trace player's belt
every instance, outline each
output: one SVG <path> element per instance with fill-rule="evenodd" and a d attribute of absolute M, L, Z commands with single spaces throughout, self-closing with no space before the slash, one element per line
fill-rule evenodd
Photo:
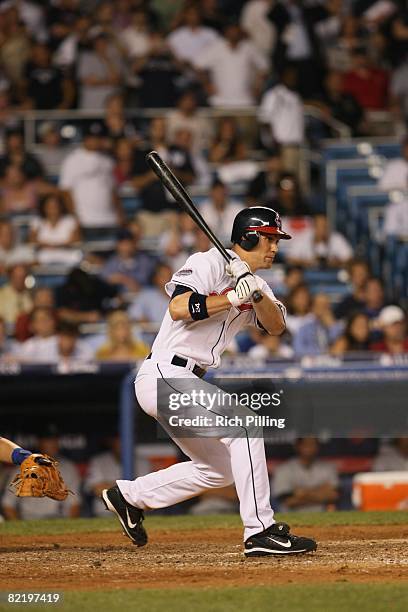
<path fill-rule="evenodd" d="M 174 355 L 171 360 L 171 364 L 174 365 L 181 367 L 186 367 L 188 363 L 188 360 L 177 355 Z M 206 370 L 202 368 L 197 365 L 195 365 L 192 371 L 194 375 L 201 378 L 205 375 L 206 371 Z M 150 359 L 152 357 L 152 353 L 150 353 L 146 358 L 146 359 Z"/>

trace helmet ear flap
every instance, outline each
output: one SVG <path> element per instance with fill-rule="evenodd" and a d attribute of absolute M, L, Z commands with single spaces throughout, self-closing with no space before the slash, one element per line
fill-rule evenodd
<path fill-rule="evenodd" d="M 259 233 L 256 231 L 248 231 L 243 234 L 243 235 L 239 244 L 244 250 L 249 251 L 255 248 L 259 242 Z"/>

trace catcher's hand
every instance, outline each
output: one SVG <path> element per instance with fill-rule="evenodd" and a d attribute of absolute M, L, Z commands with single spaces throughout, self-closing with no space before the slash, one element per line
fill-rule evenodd
<path fill-rule="evenodd" d="M 58 462 L 48 455 L 32 454 L 23 461 L 20 467 L 20 473 L 16 475 L 9 487 L 20 497 L 49 497 L 56 500 L 61 501 L 66 499 L 69 492 L 61 475 L 57 467 Z"/>

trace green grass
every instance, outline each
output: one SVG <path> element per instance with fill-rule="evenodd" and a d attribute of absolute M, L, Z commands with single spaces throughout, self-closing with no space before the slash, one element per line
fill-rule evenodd
<path fill-rule="evenodd" d="M 308 513 L 278 514 L 277 519 L 289 522 L 293 527 L 312 526 L 367 525 L 408 524 L 408 511 L 378 512 L 365 512 L 352 511 L 348 512 Z M 0 535 L 37 535 L 48 534 L 53 535 L 75 533 L 98 532 L 110 532 L 118 529 L 118 522 L 113 518 L 100 518 L 96 519 L 66 519 L 42 520 L 19 522 L 8 522 L 0 524 Z M 168 530 L 195 529 L 200 530 L 213 527 L 226 529 L 231 528 L 241 528 L 241 523 L 238 515 L 219 515 L 198 517 L 192 516 L 166 516 L 154 515 L 147 517 L 146 525 L 149 531 L 164 529 Z"/>
<path fill-rule="evenodd" d="M 63 606 L 46 606 L 49 610 L 53 609 L 65 612 L 91 612 L 99 610 L 109 610 L 109 612 L 126 612 L 131 609 L 140 612 L 179 612 L 183 610 L 191 612 L 268 612 L 272 610 L 288 612 L 348 612 L 355 610 L 362 612 L 405 612 L 408 608 L 408 584 L 354 584 L 339 583 L 330 585 L 296 585 L 268 587 L 235 588 L 171 589 L 110 590 L 71 592 L 65 592 Z M 0 611 L 10 611 L 11 605 L 0 605 Z"/>

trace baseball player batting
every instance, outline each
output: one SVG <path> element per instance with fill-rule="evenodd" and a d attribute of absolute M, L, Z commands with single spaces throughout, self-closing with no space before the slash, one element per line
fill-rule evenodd
<path fill-rule="evenodd" d="M 282 229 L 279 214 L 271 208 L 257 206 L 241 210 L 234 220 L 231 239 L 232 248 L 228 251 L 232 258 L 228 264 L 216 248 L 193 254 L 165 287 L 171 300 L 150 354 L 139 369 L 135 383 L 136 397 L 142 409 L 160 422 L 157 406 L 157 386 L 161 379 L 174 389 L 178 379 L 184 383 L 190 379 L 192 389 L 197 378 L 203 376 L 208 368 L 217 368 L 224 350 L 236 334 L 249 325 L 255 325 L 274 335 L 280 335 L 285 329 L 285 308 L 262 278 L 254 274 L 258 270 L 271 268 L 277 252 L 279 240 L 292 238 Z M 247 557 L 304 553 L 316 550 L 317 544 L 313 539 L 293 535 L 288 524 L 276 522 L 270 503 L 270 490 L 263 437 L 246 434 L 235 437 L 194 437 L 193 427 L 190 437 L 178 437 L 172 432 L 173 440 L 191 460 L 132 480 L 118 480 L 115 486 L 102 492 L 102 498 L 108 510 L 116 514 L 126 535 L 138 546 L 147 544 L 147 534 L 143 525 L 144 511 L 167 507 L 198 495 L 209 489 L 235 484 L 240 503 L 240 513 L 244 528 L 244 552 Z M 256 302 L 251 298 L 260 291 L 263 298 Z M 199 381 L 214 391 L 218 388 L 204 381 Z M 240 410 L 252 411 L 239 405 Z"/>

